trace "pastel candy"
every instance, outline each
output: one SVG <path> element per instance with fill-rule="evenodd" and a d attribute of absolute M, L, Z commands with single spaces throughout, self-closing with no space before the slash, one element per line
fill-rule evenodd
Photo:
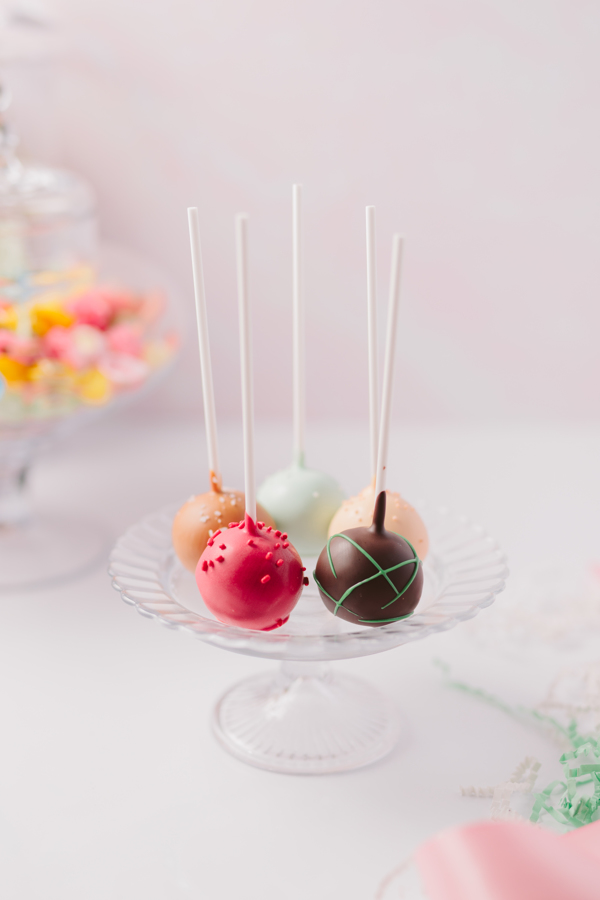
<path fill-rule="evenodd" d="M 112 305 L 109 299 L 102 290 L 93 289 L 88 292 L 76 298 L 68 304 L 69 311 L 78 323 L 89 325 L 98 329 L 103 330 L 107 328 L 111 320 L 113 313 Z"/>
<path fill-rule="evenodd" d="M 141 357 L 143 354 L 143 344 L 139 333 L 133 328 L 126 324 L 121 324 L 107 330 L 106 334 L 108 346 L 112 352 L 129 354 L 131 356 Z"/>
<path fill-rule="evenodd" d="M 142 383 L 149 374 L 149 368 L 147 363 L 142 360 L 124 353 L 106 354 L 100 361 L 98 367 L 102 374 L 114 384 L 118 386 L 127 387 L 135 386 Z"/>

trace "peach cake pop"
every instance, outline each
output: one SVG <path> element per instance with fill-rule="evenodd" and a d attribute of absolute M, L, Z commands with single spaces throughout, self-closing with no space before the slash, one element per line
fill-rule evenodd
<path fill-rule="evenodd" d="M 216 475 L 211 471 L 210 476 L 212 490 L 189 498 L 177 512 L 172 527 L 172 540 L 175 553 L 186 569 L 194 572 L 200 557 L 212 535 L 219 529 L 226 528 L 231 522 L 236 523 L 243 519 L 245 507 L 245 500 L 243 492 L 225 488 L 221 489 Z M 259 503 L 256 513 L 267 526 L 275 526 L 275 522 Z"/>
<path fill-rule="evenodd" d="M 211 490 L 205 493 L 191 497 L 180 509 L 174 519 L 172 530 L 172 541 L 175 552 L 182 564 L 191 571 L 195 571 L 198 561 L 210 538 L 215 531 L 243 518 L 245 506 L 244 494 L 238 490 L 222 489 L 219 462 L 216 418 L 204 283 L 200 239 L 198 212 L 197 208 L 188 208 L 188 215 L 201 371 Z M 260 508 L 261 519 L 269 525 L 275 524 L 265 509 Z"/>

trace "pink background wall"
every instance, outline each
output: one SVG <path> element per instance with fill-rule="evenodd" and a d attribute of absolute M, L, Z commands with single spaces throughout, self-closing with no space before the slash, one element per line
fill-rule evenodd
<path fill-rule="evenodd" d="M 193 309 L 185 209 L 194 203 L 200 207 L 219 414 L 237 414 L 239 407 L 233 227 L 233 213 L 244 209 L 251 215 L 251 268 L 257 368 L 256 406 L 261 417 L 288 416 L 290 392 L 291 286 L 290 183 L 305 183 L 310 417 L 366 416 L 364 205 L 377 205 L 382 327 L 392 231 L 401 229 L 407 236 L 396 403 L 397 420 L 447 421 L 599 419 L 599 345 L 600 129 L 598 110 L 600 79 L 600 3 L 581 0 L 352 0 L 143 0 L 55 0 L 54 8 L 69 40 L 56 100 L 61 139 L 55 156 L 90 178 L 100 191 L 103 234 L 142 252 L 169 270 L 180 285 L 184 320 L 192 329 Z M 155 403 L 198 407 L 198 369 L 192 332 L 180 367 Z"/>

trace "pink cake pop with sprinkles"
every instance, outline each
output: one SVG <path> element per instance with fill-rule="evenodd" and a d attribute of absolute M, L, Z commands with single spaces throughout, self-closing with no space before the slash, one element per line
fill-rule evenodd
<path fill-rule="evenodd" d="M 307 581 L 299 554 L 287 538 L 287 534 L 256 520 L 256 501 L 254 465 L 253 403 L 247 255 L 247 215 L 238 215 L 236 219 L 236 236 L 240 333 L 245 480 L 245 520 L 213 534 L 199 560 L 196 570 L 197 585 L 207 607 L 221 623 L 256 630 L 272 630 L 286 623 Z"/>

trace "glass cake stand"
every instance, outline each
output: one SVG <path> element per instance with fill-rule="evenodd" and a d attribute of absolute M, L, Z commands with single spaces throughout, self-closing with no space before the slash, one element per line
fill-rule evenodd
<path fill-rule="evenodd" d="M 0 595 L 48 587 L 80 576 L 106 558 L 111 539 L 102 524 L 91 518 L 71 517 L 55 509 L 40 512 L 30 498 L 30 473 L 40 456 L 59 442 L 65 442 L 79 429 L 151 393 L 165 378 L 175 359 L 175 352 L 172 357 L 150 374 L 142 384 L 126 389 L 103 406 L 80 405 L 51 414 L 24 416 L 13 421 L 0 417 Z M 149 261 L 124 248 L 103 242 L 99 255 L 99 282 L 123 284 L 142 291 L 158 290 L 171 298 L 176 293 L 167 276 Z M 168 304 L 152 331 L 153 337 L 180 331 L 172 302 Z"/>
<path fill-rule="evenodd" d="M 161 621 L 166 627 L 185 629 L 207 643 L 233 652 L 282 661 L 279 670 L 247 678 L 228 690 L 215 705 L 212 729 L 223 747 L 238 759 L 261 768 L 284 773 L 313 774 L 350 770 L 373 762 L 388 754 L 400 737 L 397 717 L 391 702 L 368 683 L 353 676 L 335 673 L 329 662 L 378 653 L 453 627 L 490 605 L 504 586 L 508 571 L 505 557 L 497 543 L 480 527 L 446 509 L 418 505 L 429 532 L 431 548 L 424 566 L 424 593 L 413 615 L 406 620 L 375 628 L 350 624 L 328 613 L 311 578 L 287 624 L 276 631 L 260 632 L 225 625 L 217 621 L 204 605 L 192 574 L 183 569 L 172 552 L 171 526 L 177 506 L 150 515 L 128 530 L 118 541 L 111 555 L 109 574 L 125 602 L 136 607 L 141 615 Z M 304 559 L 308 574 L 312 572 L 315 560 Z"/>

